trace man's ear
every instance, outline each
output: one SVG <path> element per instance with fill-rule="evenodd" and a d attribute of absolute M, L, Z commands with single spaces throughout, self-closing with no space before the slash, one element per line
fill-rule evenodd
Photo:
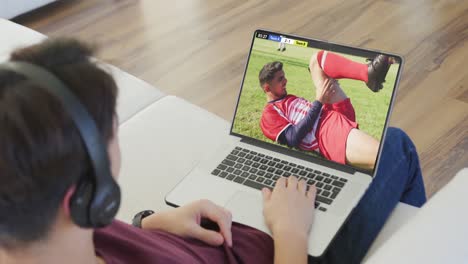
<path fill-rule="evenodd" d="M 70 202 L 71 198 L 73 195 L 76 189 L 76 185 L 72 185 L 67 191 L 64 197 L 63 201 L 62 206 L 66 215 L 71 217 L 70 206 Z"/>
<path fill-rule="evenodd" d="M 266 82 L 262 87 L 265 93 L 270 92 L 270 85 Z"/>

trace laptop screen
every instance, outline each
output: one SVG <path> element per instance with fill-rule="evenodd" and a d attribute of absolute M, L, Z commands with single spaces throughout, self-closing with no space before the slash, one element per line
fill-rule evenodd
<path fill-rule="evenodd" d="M 398 82 L 402 61 L 401 57 L 391 54 L 367 50 L 310 39 L 260 30 L 257 30 L 254 34 L 231 131 L 235 135 L 261 141 L 304 154 L 308 157 L 326 160 L 374 175 L 394 92 Z"/>

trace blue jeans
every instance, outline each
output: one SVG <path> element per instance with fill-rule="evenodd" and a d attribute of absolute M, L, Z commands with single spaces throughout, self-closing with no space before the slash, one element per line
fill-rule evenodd
<path fill-rule="evenodd" d="M 399 129 L 395 128 L 388 128 L 377 173 L 369 188 L 343 227 L 339 232 L 323 257 L 319 260 L 310 258 L 309 263 L 360 263 L 366 254 L 371 245 L 393 210 L 399 202 L 401 202 L 419 207 L 425 203 L 426 197 L 418 156 L 414 145 L 406 133 Z"/>

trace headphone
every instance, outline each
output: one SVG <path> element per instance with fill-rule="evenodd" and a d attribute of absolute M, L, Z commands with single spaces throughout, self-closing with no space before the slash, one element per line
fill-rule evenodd
<path fill-rule="evenodd" d="M 67 86 L 49 71 L 39 66 L 30 63 L 22 62 L 8 62 L 0 64 L 0 70 L 11 71 L 24 76 L 28 79 L 38 84 L 44 89 L 60 100 L 66 111 L 72 119 L 79 132 L 85 147 L 94 172 L 89 176 L 80 178 L 76 186 L 76 189 L 70 200 L 70 208 L 72 220 L 80 227 L 89 228 L 96 228 L 103 227 L 111 223 L 118 211 L 120 204 L 121 196 L 120 189 L 116 182 L 112 176 L 110 166 L 107 149 L 98 130 L 95 122 L 89 113 Z"/>

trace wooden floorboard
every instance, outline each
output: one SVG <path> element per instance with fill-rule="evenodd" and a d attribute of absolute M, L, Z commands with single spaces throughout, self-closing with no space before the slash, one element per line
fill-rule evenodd
<path fill-rule="evenodd" d="M 432 195 L 451 179 L 458 170 L 468 166 L 468 72 L 465 65 L 468 60 L 468 1 L 389 0 L 383 1 L 313 1 L 303 0 L 281 1 L 240 1 L 230 0 L 222 1 L 208 0 L 204 1 L 104 0 L 60 1 L 18 18 L 14 20 L 49 36 L 72 36 L 101 45 L 99 57 L 148 82 L 169 94 L 177 95 L 214 113 L 227 120 L 231 120 L 247 56 L 252 32 L 259 27 L 368 48 L 385 50 L 403 55 L 405 59 L 403 74 L 390 124 L 404 129 L 414 141 L 419 153 L 428 195 Z"/>

